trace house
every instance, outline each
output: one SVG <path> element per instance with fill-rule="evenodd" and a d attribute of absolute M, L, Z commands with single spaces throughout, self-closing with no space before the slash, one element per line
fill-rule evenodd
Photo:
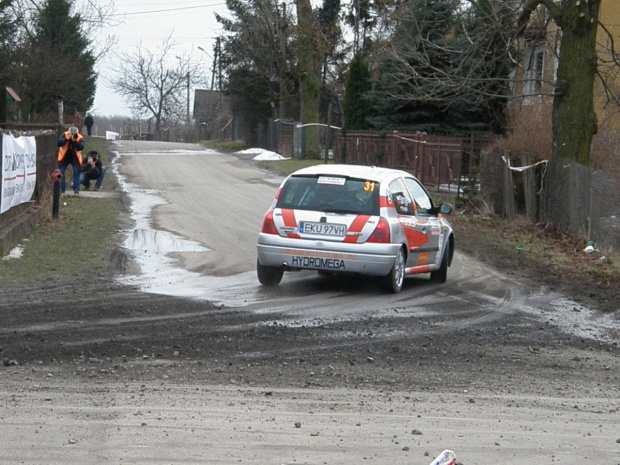
<path fill-rule="evenodd" d="M 546 8 L 540 8 L 533 13 L 519 46 L 521 59 L 514 73 L 513 93 L 522 97 L 522 103 L 527 106 L 536 103 L 548 104 L 552 102 L 561 40 L 561 32 L 555 23 L 548 19 Z M 594 104 L 600 128 L 604 130 L 620 130 L 620 106 L 608 94 L 613 93 L 620 97 L 620 66 L 612 61 L 612 42 L 617 55 L 620 51 L 620 3 L 616 0 L 601 0 L 599 15 L 599 26 L 597 34 L 599 65 L 599 74 L 605 77 L 605 85 L 597 78 L 594 91 Z"/>

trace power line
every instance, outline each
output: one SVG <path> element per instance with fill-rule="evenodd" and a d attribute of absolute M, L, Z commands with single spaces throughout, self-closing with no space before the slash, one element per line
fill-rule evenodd
<path fill-rule="evenodd" d="M 206 8 L 217 6 L 226 5 L 226 1 L 222 3 L 213 3 L 209 5 L 194 6 L 164 9 L 154 10 L 136 12 L 118 13 L 110 16 L 129 16 L 145 14 L 165 12 L 175 12 L 183 10 Z"/>

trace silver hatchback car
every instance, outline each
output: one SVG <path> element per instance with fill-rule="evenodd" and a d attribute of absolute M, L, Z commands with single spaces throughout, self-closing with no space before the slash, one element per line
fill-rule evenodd
<path fill-rule="evenodd" d="M 296 171 L 285 179 L 279 188 L 271 208 L 267 211 L 258 240 L 257 276 L 261 284 L 271 286 L 279 284 L 285 271 L 315 270 L 322 274 L 343 273 L 355 273 L 384 277 L 389 290 L 396 293 L 402 289 L 404 277 L 428 272 L 432 281 L 444 283 L 454 254 L 454 234 L 451 226 L 444 216 L 452 212 L 450 204 L 435 206 L 426 190 L 415 177 L 404 171 L 375 167 L 352 165 L 317 165 Z"/>

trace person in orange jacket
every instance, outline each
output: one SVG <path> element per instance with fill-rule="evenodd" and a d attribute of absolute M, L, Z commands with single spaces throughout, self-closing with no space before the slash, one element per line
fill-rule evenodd
<path fill-rule="evenodd" d="M 62 174 L 60 185 L 61 192 L 64 193 L 66 187 L 65 172 L 68 166 L 71 165 L 73 170 L 73 190 L 75 195 L 79 194 L 80 186 L 80 167 L 82 164 L 82 152 L 84 148 L 83 136 L 79 132 L 77 126 L 71 126 L 68 131 L 64 132 L 58 139 L 57 144 L 59 148 L 57 157 L 58 167 Z"/>

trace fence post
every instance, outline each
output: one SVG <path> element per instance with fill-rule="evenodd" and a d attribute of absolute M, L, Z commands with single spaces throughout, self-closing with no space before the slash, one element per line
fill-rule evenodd
<path fill-rule="evenodd" d="M 328 164 L 328 154 L 331 141 L 331 118 L 332 106 L 332 102 L 330 102 L 328 106 L 327 124 L 325 138 L 325 147 L 324 160 L 324 164 Z"/>
<path fill-rule="evenodd" d="M 437 192 L 439 192 L 440 188 L 441 168 L 441 159 L 442 147 L 441 140 L 442 140 L 440 137 L 439 141 L 437 153 Z"/>
<path fill-rule="evenodd" d="M 537 193 L 536 178 L 534 168 L 530 168 L 523 171 L 524 195 L 525 198 L 526 214 L 529 218 L 536 219 L 538 215 L 537 200 Z M 522 155 L 522 166 L 528 166 L 533 163 L 534 157 L 532 154 L 524 153 Z"/>
<path fill-rule="evenodd" d="M 507 165 L 504 166 L 504 193 L 503 197 L 504 199 L 503 205 L 504 203 L 503 213 L 505 218 L 510 219 L 514 218 L 516 213 L 515 196 L 515 189 L 512 171 L 510 168 L 511 164 L 510 156 L 510 152 L 506 151 L 505 153 L 505 157 Z"/>
<path fill-rule="evenodd" d="M 59 210 L 60 188 L 60 183 L 62 178 L 62 174 L 60 169 L 56 169 L 51 175 L 53 186 L 53 191 L 52 214 L 52 218 L 56 220 L 59 216 Z"/>
<path fill-rule="evenodd" d="M 420 171 L 420 175 L 418 178 L 420 182 L 424 183 L 425 173 L 425 169 L 426 147 L 426 141 L 423 133 L 420 133 L 419 138 L 419 150 L 420 162 L 419 167 Z"/>

